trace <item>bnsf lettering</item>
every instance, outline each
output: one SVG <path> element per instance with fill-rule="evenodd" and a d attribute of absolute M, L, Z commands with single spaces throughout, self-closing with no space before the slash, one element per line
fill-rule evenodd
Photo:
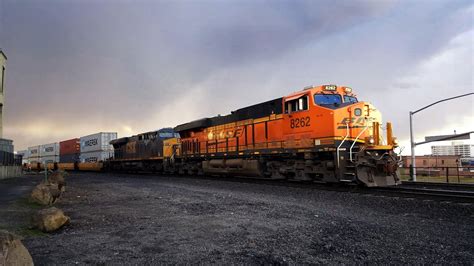
<path fill-rule="evenodd" d="M 373 121 L 376 119 L 372 117 L 366 117 L 368 118 L 362 117 L 358 118 L 352 117 L 354 118 L 345 118 L 339 123 L 341 124 L 352 123 L 359 124 L 363 124 L 365 119 L 367 119 L 368 122 Z"/>
<path fill-rule="evenodd" d="M 234 131 L 228 132 L 228 135 L 231 137 L 241 137 L 243 134 L 243 127 L 239 127 L 241 128 L 238 128 Z"/>
<path fill-rule="evenodd" d="M 94 146 L 98 145 L 98 139 L 90 139 L 92 140 L 85 141 L 84 146 Z"/>
<path fill-rule="evenodd" d="M 226 129 L 217 132 L 211 131 L 208 134 L 208 139 L 222 139 L 229 138 L 242 137 L 243 135 L 244 129 L 243 127 L 239 127 L 235 129 Z"/>
<path fill-rule="evenodd" d="M 349 128 L 361 128 L 365 127 L 366 123 L 364 122 L 371 122 L 377 120 L 373 117 L 362 117 L 358 118 L 352 117 L 354 118 L 344 118 L 339 124 L 341 125 L 337 128 L 340 129 L 344 129 L 348 126 L 345 125 L 348 124 L 350 125 Z"/>
<path fill-rule="evenodd" d="M 290 122 L 290 127 L 292 128 L 296 128 L 309 127 L 310 125 L 310 117 L 301 117 L 303 118 L 299 118 L 291 119 Z"/>

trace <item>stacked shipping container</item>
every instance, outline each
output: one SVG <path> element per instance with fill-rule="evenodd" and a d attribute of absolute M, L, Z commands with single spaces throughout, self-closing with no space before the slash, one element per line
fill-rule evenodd
<path fill-rule="evenodd" d="M 73 138 L 75 139 L 66 140 L 59 143 L 60 149 L 60 162 L 63 163 L 74 163 L 79 162 L 80 156 L 80 139 L 78 138 Z"/>
<path fill-rule="evenodd" d="M 25 163 L 33 164 L 42 163 L 65 163 L 88 162 L 100 162 L 112 157 L 114 152 L 113 147 L 110 143 L 111 140 L 117 139 L 117 132 L 101 132 L 95 134 L 63 141 L 59 143 L 53 143 L 29 147 L 26 151 L 17 152 L 23 154 L 23 159 Z"/>
<path fill-rule="evenodd" d="M 40 163 L 40 146 L 33 146 L 28 148 L 28 161 L 31 165 L 32 164 Z"/>
<path fill-rule="evenodd" d="M 113 157 L 113 146 L 109 144 L 111 140 L 117 139 L 117 133 L 113 132 L 102 132 L 86 136 L 80 138 L 80 150 L 81 148 L 80 161 L 83 162 L 98 162 L 107 160 L 109 158 Z"/>
<path fill-rule="evenodd" d="M 59 162 L 59 156 L 60 152 L 59 147 L 59 143 L 52 143 L 48 144 L 40 145 L 39 158 L 40 156 L 40 162 L 52 163 L 56 163 Z"/>

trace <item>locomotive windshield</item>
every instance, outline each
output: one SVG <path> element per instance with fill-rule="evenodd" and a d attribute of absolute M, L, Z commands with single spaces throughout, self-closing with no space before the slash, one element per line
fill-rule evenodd
<path fill-rule="evenodd" d="M 344 102 L 347 103 L 357 103 L 358 101 L 356 97 L 347 95 L 344 95 Z"/>
<path fill-rule="evenodd" d="M 342 99 L 340 95 L 338 94 L 315 94 L 314 96 L 314 100 L 316 104 L 321 105 L 338 105 L 342 103 Z"/>
<path fill-rule="evenodd" d="M 171 138 L 176 137 L 174 138 L 179 138 L 179 134 L 178 133 L 168 132 L 160 132 L 159 135 L 160 138 Z"/>

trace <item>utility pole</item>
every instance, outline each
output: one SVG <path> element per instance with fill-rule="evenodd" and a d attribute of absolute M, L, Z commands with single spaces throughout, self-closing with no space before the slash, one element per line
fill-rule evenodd
<path fill-rule="evenodd" d="M 453 97 L 448 98 L 437 101 L 426 106 L 415 111 L 410 111 L 409 113 L 410 127 L 410 133 L 411 153 L 411 173 L 413 173 L 412 180 L 412 181 L 416 181 L 416 168 L 415 149 L 416 145 L 425 143 L 427 142 L 420 143 L 416 143 L 414 139 L 413 130 L 413 115 L 432 106 L 442 102 L 451 100 L 471 95 L 474 95 L 474 92 L 473 92 Z"/>
<path fill-rule="evenodd" d="M 414 141 L 413 130 L 413 112 L 410 111 L 409 121 L 410 123 L 410 134 L 411 152 L 411 164 L 410 164 L 412 176 L 411 177 L 411 181 L 416 181 L 416 166 L 415 151 L 415 147 L 416 145 Z"/>

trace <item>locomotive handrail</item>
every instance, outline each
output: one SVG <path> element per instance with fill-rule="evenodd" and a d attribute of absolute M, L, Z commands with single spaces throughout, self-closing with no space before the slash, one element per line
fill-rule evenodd
<path fill-rule="evenodd" d="M 380 143 L 384 144 L 388 144 L 388 138 L 387 141 L 385 140 L 384 135 L 386 135 L 386 128 L 383 127 L 381 123 L 379 126 L 379 128 L 382 130 L 383 134 L 379 134 L 379 138 L 380 138 L 382 142 Z"/>
<path fill-rule="evenodd" d="M 368 122 L 367 124 L 363 130 L 359 133 L 354 141 L 351 146 L 349 152 L 350 161 L 353 162 L 352 154 L 352 150 L 354 146 L 358 140 L 361 135 L 366 131 L 369 126 Z"/>
<path fill-rule="evenodd" d="M 346 135 L 342 141 L 337 148 L 336 152 L 337 160 L 337 168 L 339 168 L 340 164 L 340 157 L 339 159 L 340 149 L 341 147 L 348 137 L 349 135 L 349 123 L 346 123 Z"/>
<path fill-rule="evenodd" d="M 172 163 L 173 164 L 175 160 L 175 156 L 177 152 L 177 144 L 173 144 L 175 145 L 172 145 L 172 151 L 173 151 L 171 156 L 170 157 L 170 163 Z"/>

